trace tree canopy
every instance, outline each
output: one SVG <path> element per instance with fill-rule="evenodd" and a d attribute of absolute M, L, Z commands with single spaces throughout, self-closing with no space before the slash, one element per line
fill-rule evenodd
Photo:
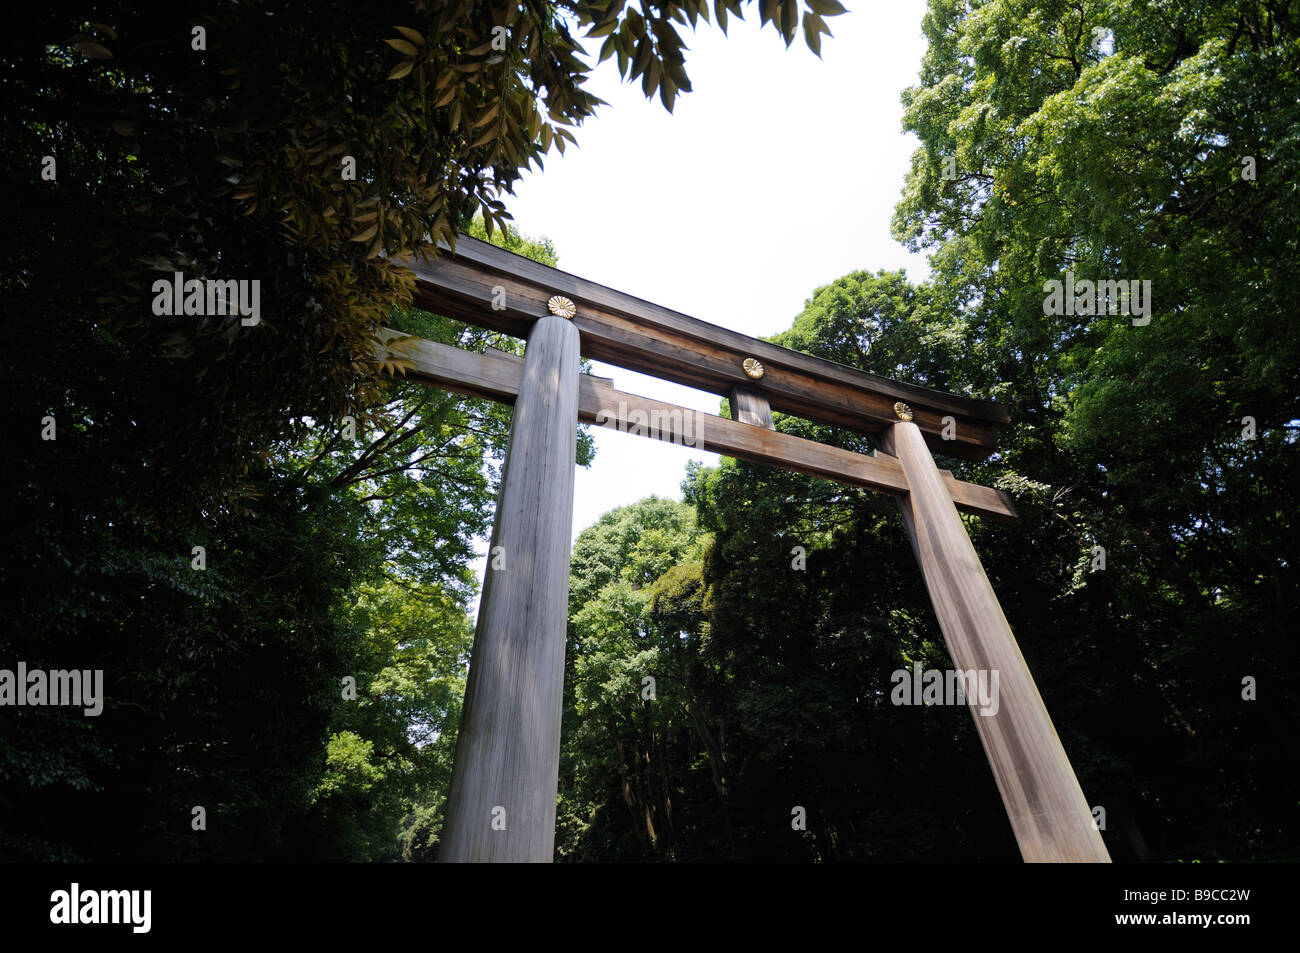
<path fill-rule="evenodd" d="M 519 349 L 519 343 L 409 310 L 412 278 L 395 259 L 430 254 L 465 229 L 552 264 L 555 249 L 509 229 L 503 200 L 525 172 L 565 146 L 597 108 L 581 37 L 599 35 L 613 67 L 666 105 L 689 86 L 680 26 L 742 14 L 741 0 L 631 7 L 619 2 L 300 4 L 271 1 L 235 4 L 94 3 L 93 13 L 40 4 L 13 18 L 0 38 L 7 252 L 2 282 L 9 344 L 0 360 L 0 394 L 17 436 L 0 478 L 9 545 L 0 563 L 5 592 L 0 658 L 49 667 L 103 668 L 111 696 L 101 723 L 50 708 L 6 710 L 0 729 L 0 855 L 24 859 L 373 857 L 396 851 L 392 826 L 402 817 L 405 855 L 422 857 L 436 846 L 435 794 L 459 708 L 455 670 L 464 657 L 475 542 L 487 528 L 509 410 L 403 385 L 371 360 L 375 332 L 384 324 L 461 347 Z M 261 313 L 156 314 L 155 281 L 182 278 L 257 283 Z M 828 0 L 760 2 L 760 16 L 791 42 L 800 23 L 813 47 L 840 5 Z"/>
<path fill-rule="evenodd" d="M 435 860 L 472 639 L 471 605 L 510 422 L 510 408 L 423 388 L 375 365 L 370 347 L 380 326 L 468 349 L 522 351 L 522 342 L 411 308 L 411 278 L 396 259 L 431 254 L 466 231 L 553 266 L 557 249 L 511 226 L 505 206 L 515 184 L 597 112 L 581 41 L 669 109 L 690 86 L 680 28 L 740 15 L 742 0 L 629 5 L 621 1 L 351 6 L 98 4 L 92 21 L 46 5 L 5 29 L 1 152 L 12 243 L 2 281 L 9 335 L 0 363 L 0 392 L 15 433 L 0 478 L 8 545 L 0 558 L 0 665 L 105 670 L 104 714 L 35 705 L 0 712 L 0 858 L 32 860 Z M 939 463 L 1017 498 L 1017 521 L 966 521 L 1115 859 L 1199 861 L 1297 858 L 1296 645 L 1300 324 L 1296 300 L 1300 21 L 1279 2 L 929 2 L 922 73 L 904 96 L 904 126 L 920 140 L 893 220 L 897 239 L 931 256 L 930 278 L 861 268 L 815 290 L 777 343 L 885 376 L 1006 404 L 1013 421 L 990 460 Z M 729 460 L 687 471 L 681 501 L 651 498 L 615 510 L 581 533 L 573 550 L 557 854 L 564 860 L 1014 860 L 1017 848 L 966 711 L 890 703 L 892 672 L 950 665 L 892 499 L 808 477 Z M 261 282 L 261 316 L 153 314 L 152 282 L 174 275 Z M 759 19 L 817 51 L 836 0 L 759 0 Z M 864 453 L 872 437 L 775 414 L 778 430 Z M 579 463 L 591 461 L 593 442 L 579 431 Z"/>

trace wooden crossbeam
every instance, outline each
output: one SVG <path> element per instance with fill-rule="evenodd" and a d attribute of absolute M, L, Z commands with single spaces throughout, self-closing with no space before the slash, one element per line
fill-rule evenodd
<path fill-rule="evenodd" d="M 430 263 L 405 263 L 417 274 L 417 303 L 445 315 L 529 339 L 525 359 L 497 351 L 479 354 L 385 330 L 375 347 L 377 360 L 406 357 L 412 378 L 451 391 L 516 404 L 493 536 L 493 548 L 522 557 L 512 579 L 485 583 L 443 841 L 447 860 L 549 860 L 553 838 L 569 563 L 566 533 L 572 512 L 574 423 L 583 421 L 892 494 L 897 500 L 952 658 L 964 672 L 1002 678 L 1001 707 L 970 709 L 1025 860 L 1108 862 L 1105 845 L 1003 612 L 957 511 L 1000 519 L 1017 515 L 1008 495 L 960 480 L 936 466 L 931 452 L 978 459 L 994 450 L 996 431 L 1009 421 L 1005 408 L 880 378 L 723 329 L 463 237 L 455 252 Z M 577 353 L 730 397 L 733 420 L 618 391 L 609 380 L 576 373 Z M 777 432 L 771 410 L 874 433 L 882 450 L 868 455 Z M 516 825 L 496 827 L 498 815 Z"/>
<path fill-rule="evenodd" d="M 402 261 L 417 277 L 416 303 L 437 313 L 523 338 L 533 323 L 548 313 L 547 301 L 556 294 L 568 297 L 578 306 L 573 322 L 580 332 L 582 355 L 726 397 L 735 385 L 743 385 L 770 403 L 770 409 L 867 433 L 878 433 L 896 422 L 895 402 L 909 404 L 913 419 L 933 451 L 960 458 L 982 459 L 996 448 L 996 433 L 1010 421 L 1006 409 L 990 402 L 953 395 L 880 377 L 728 330 L 519 256 L 484 242 L 461 235 L 453 253 L 448 249 L 432 262 Z M 748 357 L 762 364 L 762 379 L 751 379 L 741 367 Z"/>
<path fill-rule="evenodd" d="M 909 487 L 898 459 L 885 453 L 866 455 L 771 430 L 761 425 L 740 422 L 620 391 L 607 379 L 582 374 L 579 378 L 578 420 L 691 447 L 896 495 L 906 495 Z M 378 360 L 399 355 L 414 364 L 406 377 L 459 393 L 513 404 L 523 379 L 524 359 L 495 350 L 481 354 L 422 339 L 410 339 L 393 351 L 381 344 L 376 353 Z M 940 470 L 942 480 L 955 506 L 965 512 L 995 519 L 1008 519 L 1017 516 L 1012 499 L 1002 491 L 959 480 L 948 470 Z M 402 336 L 396 331 L 386 330 L 386 340 Z"/>

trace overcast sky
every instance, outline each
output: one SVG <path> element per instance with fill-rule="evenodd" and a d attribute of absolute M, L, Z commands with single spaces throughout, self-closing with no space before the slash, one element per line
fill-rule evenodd
<path fill-rule="evenodd" d="M 671 115 L 634 85 L 620 83 L 613 59 L 595 68 L 589 88 L 609 104 L 577 131 L 580 146 L 548 157 L 544 171 L 528 174 L 507 206 L 523 233 L 552 238 L 565 271 L 754 337 L 787 329 L 815 289 L 854 269 L 905 268 L 915 281 L 929 274 L 924 262 L 891 239 L 890 222 L 917 139 L 902 133 L 900 91 L 916 82 L 925 45 L 920 29 L 924 2 L 849 3 L 862 9 L 828 20 L 835 38 L 824 38 L 821 60 L 803 47 L 802 32 L 788 51 L 774 28 L 758 29 L 756 9 L 746 8 L 749 22 L 730 21 L 726 38 L 713 26 L 683 29 L 693 92 L 679 96 Z M 595 427 L 596 462 L 577 473 L 573 536 L 605 512 L 653 494 L 677 499 L 688 459 L 716 462 L 716 455 Z M 623 390 L 717 413 L 720 398 L 599 363 L 594 370 Z"/>

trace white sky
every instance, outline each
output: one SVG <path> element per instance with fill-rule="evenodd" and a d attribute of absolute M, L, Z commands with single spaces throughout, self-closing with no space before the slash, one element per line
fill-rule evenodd
<path fill-rule="evenodd" d="M 730 19 L 727 37 L 714 27 L 680 28 L 687 45 L 686 66 L 694 91 L 679 96 L 671 115 L 634 85 L 620 83 L 613 58 L 594 69 L 588 88 L 610 104 L 575 132 L 580 145 L 548 157 L 544 171 L 528 174 L 506 205 L 524 234 L 552 238 L 565 271 L 752 336 L 771 335 L 789 327 L 815 289 L 853 270 L 905 267 L 914 282 L 929 275 L 923 257 L 909 254 L 890 236 L 890 222 L 917 139 L 902 132 L 900 91 L 916 82 L 925 43 L 920 29 L 924 0 L 875 3 L 847 0 L 860 10 L 827 20 L 835 36 L 823 39 L 821 60 L 805 48 L 801 32 L 788 50 L 771 24 L 760 30 L 756 5 L 746 7 L 747 22 Z M 603 513 L 653 494 L 677 499 L 688 459 L 716 463 L 717 455 L 594 427 L 597 453 L 593 466 L 577 471 L 573 536 Z M 717 414 L 720 398 L 600 363 L 594 373 L 613 378 L 617 388 Z"/>

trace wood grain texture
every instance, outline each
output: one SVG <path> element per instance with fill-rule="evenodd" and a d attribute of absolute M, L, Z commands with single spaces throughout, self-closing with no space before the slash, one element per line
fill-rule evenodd
<path fill-rule="evenodd" d="M 439 860 L 450 862 L 551 862 L 553 856 L 567 617 L 578 401 L 579 345 L 577 329 L 567 320 L 549 315 L 534 323 L 522 364 L 474 643 Z M 474 354 L 479 372 L 462 378 L 466 386 L 491 387 L 509 362 Z M 505 810 L 497 815 L 505 830 L 494 829 L 495 810 Z M 504 568 L 494 568 L 494 556 L 504 557 Z"/>
<path fill-rule="evenodd" d="M 895 401 L 909 403 L 931 449 L 954 457 L 980 459 L 995 449 L 997 431 L 1009 421 L 1005 407 L 887 379 L 731 331 L 537 263 L 468 237 L 459 238 L 455 251 L 430 262 L 402 261 L 417 277 L 416 301 L 420 306 L 474 324 L 525 338 L 531 323 L 547 313 L 546 301 L 557 292 L 574 300 L 579 310 L 573 320 L 582 335 L 582 355 L 725 396 L 735 384 L 745 385 L 768 400 L 772 409 L 815 421 L 875 433 L 893 424 Z M 764 364 L 765 378 L 755 383 L 743 373 L 742 362 L 752 355 Z M 947 417 L 956 424 L 952 440 L 942 439 Z M 498 289 L 504 293 L 504 309 L 494 309 Z"/>
<path fill-rule="evenodd" d="M 580 374 L 578 419 L 642 436 L 695 446 L 703 450 L 893 494 L 906 493 L 907 487 L 899 461 L 887 455 L 873 457 L 620 391 L 606 379 Z M 469 395 L 510 403 L 518 392 L 523 373 L 523 359 L 496 351 L 481 355 L 427 340 L 413 340 L 398 353 L 414 362 L 406 377 Z M 999 520 L 1015 518 L 1017 513 L 1011 498 L 1001 491 L 956 479 L 950 471 L 941 470 L 940 475 L 955 504 L 964 512 Z M 638 411 L 659 425 L 640 429 L 630 419 Z M 686 419 L 692 422 L 692 434 L 682 433 Z M 379 347 L 376 357 L 390 356 L 385 346 Z M 399 336 L 396 331 L 387 331 L 387 337 Z"/>
<path fill-rule="evenodd" d="M 769 403 L 764 397 L 745 387 L 733 386 L 728 396 L 733 419 L 739 422 L 764 427 L 770 430 L 775 429 Z"/>
<path fill-rule="evenodd" d="M 998 671 L 998 702 L 996 714 L 981 714 L 973 700 L 969 706 L 1025 862 L 1109 862 L 1109 855 L 1093 820 L 1090 809 L 995 594 L 921 433 L 913 423 L 898 421 L 882 439 L 882 446 L 900 461 L 910 491 L 898 502 L 954 665 L 961 671 Z"/>

